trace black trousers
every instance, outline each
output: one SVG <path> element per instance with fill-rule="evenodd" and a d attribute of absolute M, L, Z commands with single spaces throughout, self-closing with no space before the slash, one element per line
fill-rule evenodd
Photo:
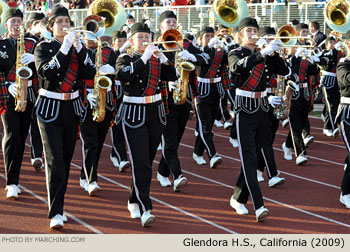
<path fill-rule="evenodd" d="M 145 105 L 145 122 L 136 128 L 130 128 L 123 120 L 122 123 L 123 130 L 126 144 L 129 151 L 129 159 L 131 164 L 133 180 L 131 186 L 131 190 L 129 198 L 129 203 L 139 203 L 141 211 L 142 212 L 152 209 L 152 203 L 149 195 L 152 176 L 152 164 L 165 126 L 160 122 L 159 118 L 158 105 L 162 101 Z"/>
<path fill-rule="evenodd" d="M 290 148 L 294 148 L 296 157 L 302 154 L 305 155 L 307 154 L 305 146 L 303 141 L 302 134 L 304 128 L 308 118 L 308 110 L 310 101 L 306 100 L 303 93 L 303 88 L 301 88 L 299 92 L 300 92 L 299 96 L 297 100 L 292 100 L 289 116 L 290 131 L 287 137 L 286 142 L 286 147 Z"/>
<path fill-rule="evenodd" d="M 51 218 L 58 214 L 63 215 L 64 197 L 67 187 L 71 162 L 75 147 L 79 121 L 78 117 L 75 115 L 72 101 L 61 101 L 59 110 L 59 114 L 56 120 L 52 122 L 46 123 L 38 119 L 38 123 L 43 144 L 44 149 L 46 181 L 48 190 L 48 196 L 49 212 L 48 217 Z"/>
<path fill-rule="evenodd" d="M 310 123 L 308 117 L 305 123 L 305 125 L 303 129 L 302 134 L 303 138 L 305 138 L 310 135 L 311 135 L 310 130 Z"/>
<path fill-rule="evenodd" d="M 31 150 L 31 159 L 40 158 L 42 158 L 43 148 L 39 129 L 36 115 L 35 111 L 33 111 L 32 118 L 30 126 L 30 132 Z"/>
<path fill-rule="evenodd" d="M 19 181 L 19 176 L 25 147 L 25 143 L 29 130 L 30 125 L 33 106 L 31 102 L 27 101 L 27 106 L 25 112 L 15 112 L 14 98 L 10 95 L 9 101 L 7 103 L 7 110 L 1 115 L 3 126 L 4 133 L 2 141 L 2 147 L 4 158 L 4 162 L 7 180 L 5 185 L 9 185 L 13 184 L 18 185 Z"/>
<path fill-rule="evenodd" d="M 234 111 L 234 107 L 235 91 L 235 87 L 231 87 L 227 92 L 228 98 L 230 99 L 231 105 L 231 110 Z M 237 139 L 236 124 L 236 117 L 233 118 L 233 123 L 230 132 L 230 138 L 235 139 Z"/>
<path fill-rule="evenodd" d="M 340 133 L 342 137 L 348 152 L 346 160 L 346 162 L 345 162 L 347 166 L 341 183 L 341 190 L 343 195 L 345 195 L 350 194 L 350 126 L 346 123 L 343 121 L 341 121 L 338 125 Z"/>
<path fill-rule="evenodd" d="M 112 157 L 116 157 L 118 160 L 119 165 L 121 161 L 127 161 L 127 155 L 125 145 L 125 139 L 123 133 L 122 124 L 118 123 L 120 124 L 114 124 L 112 127 L 111 131 L 112 147 L 113 147 L 111 153 Z M 122 99 L 118 99 L 120 100 L 117 100 L 117 110 L 119 109 Z"/>
<path fill-rule="evenodd" d="M 194 153 L 199 156 L 203 156 L 204 150 L 206 150 L 209 158 L 210 159 L 216 154 L 216 150 L 213 141 L 213 130 L 212 132 L 214 122 L 218 112 L 220 97 L 216 84 L 211 84 L 211 89 L 209 94 L 205 97 L 201 98 L 200 96 L 196 97 L 195 102 L 195 106 L 197 115 L 198 129 L 198 135 L 195 142 Z"/>
<path fill-rule="evenodd" d="M 257 174 L 258 156 L 261 151 L 262 146 L 263 146 L 267 113 L 260 108 L 255 113 L 249 114 L 241 111 L 236 114 L 236 126 L 239 145 L 239 152 L 242 166 L 241 167 L 241 171 L 238 177 L 234 191 L 233 196 L 239 203 L 246 204 L 249 196 L 251 196 L 255 210 L 259 209 L 260 207 L 264 205 L 262 195 L 259 184 L 257 180 Z"/>
<path fill-rule="evenodd" d="M 231 117 L 230 118 L 230 114 L 227 108 L 228 97 L 227 92 L 229 91 L 225 91 L 225 95 L 224 98 L 220 98 L 219 109 L 219 111 L 216 117 L 216 120 L 221 120 L 222 118 L 224 122 L 230 121 Z"/>
<path fill-rule="evenodd" d="M 81 179 L 87 179 L 89 185 L 92 182 L 97 182 L 97 174 L 98 164 L 101 153 L 106 136 L 108 131 L 111 124 L 112 116 L 112 112 L 106 109 L 105 119 L 100 123 L 93 121 L 92 110 L 88 105 L 86 117 L 84 121 L 80 127 L 80 131 L 82 144 L 83 160 L 83 168 L 81 171 Z"/>
<path fill-rule="evenodd" d="M 191 105 L 187 102 L 182 105 L 173 105 L 172 92 L 169 95 L 169 113 L 167 116 L 167 123 L 164 130 L 163 135 L 164 140 L 163 153 L 160 163 L 158 167 L 158 171 L 162 176 L 167 177 L 171 174 L 174 180 L 178 178 L 182 173 L 180 163 L 178 156 L 178 148 L 185 130 L 187 121 L 188 121 Z"/>
<path fill-rule="evenodd" d="M 329 129 L 333 131 L 337 126 L 335 123 L 335 119 L 340 101 L 340 93 L 338 87 L 338 85 L 334 85 L 332 88 L 328 89 L 324 88 L 326 87 L 321 88 L 323 89 L 323 94 L 325 98 L 325 105 L 326 109 L 324 125 L 324 129 Z"/>
<path fill-rule="evenodd" d="M 261 152 L 258 152 L 258 167 L 257 169 L 263 172 L 265 166 L 267 169 L 267 173 L 269 178 L 271 178 L 277 175 L 277 168 L 274 156 L 273 144 L 275 137 L 279 124 L 279 120 L 273 114 L 273 108 L 270 104 L 269 106 L 270 106 L 267 116 L 265 129 L 263 146 L 262 147 Z"/>

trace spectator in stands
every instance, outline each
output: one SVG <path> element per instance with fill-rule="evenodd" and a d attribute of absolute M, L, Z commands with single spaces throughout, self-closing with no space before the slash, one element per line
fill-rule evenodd
<path fill-rule="evenodd" d="M 75 0 L 73 3 L 75 9 L 84 9 L 86 8 L 86 4 L 85 0 Z"/>

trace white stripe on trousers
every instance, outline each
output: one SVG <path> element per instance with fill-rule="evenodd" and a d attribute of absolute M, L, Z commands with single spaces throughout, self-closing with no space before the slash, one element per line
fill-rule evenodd
<path fill-rule="evenodd" d="M 131 164 L 133 180 L 134 187 L 136 196 L 139 202 L 140 203 L 144 213 L 145 211 L 146 213 L 146 209 L 143 203 L 140 198 L 138 189 L 136 185 L 136 177 L 134 172 L 135 172 L 133 159 L 131 149 L 129 144 L 124 122 L 122 122 L 122 126 L 125 140 L 128 150 L 129 154 L 129 159 Z"/>
<path fill-rule="evenodd" d="M 329 116 L 333 131 L 334 131 L 335 127 L 334 126 L 333 117 L 332 119 L 331 109 L 327 96 L 327 92 L 325 87 L 323 87 L 324 91 L 324 95 L 326 103 L 326 105 L 328 112 Z"/>
<path fill-rule="evenodd" d="M 254 199 L 248 183 L 247 178 L 245 171 L 244 161 L 243 159 L 243 155 L 241 147 L 240 135 L 239 120 L 239 113 L 237 113 L 236 122 L 237 137 L 238 143 L 239 151 L 242 167 L 242 169 L 244 174 L 244 178 L 249 192 L 253 203 L 254 210 L 256 210 L 255 207 Z M 255 179 L 257 179 L 256 176 Z"/>
<path fill-rule="evenodd" d="M 113 125 L 115 126 L 111 127 L 110 131 L 112 143 L 112 148 L 114 151 L 116 153 L 119 164 L 120 164 L 121 160 L 122 162 L 121 157 L 115 146 L 114 142 L 114 138 L 113 127 L 117 127 L 117 125 Z"/>
<path fill-rule="evenodd" d="M 261 148 L 261 152 L 264 159 L 265 165 L 266 165 L 266 169 L 268 173 L 269 178 L 273 177 L 271 175 L 270 168 L 269 168 L 267 160 L 263 150 L 263 148 Z"/>
<path fill-rule="evenodd" d="M 207 143 L 206 142 L 204 138 L 203 132 L 203 128 L 202 125 L 198 111 L 197 99 L 196 97 L 195 102 L 196 111 L 197 115 L 198 127 L 200 135 L 201 138 L 204 144 L 205 145 L 208 152 L 208 154 L 211 158 L 212 157 L 215 155 L 211 155 L 210 150 Z"/>
<path fill-rule="evenodd" d="M 89 178 L 88 176 L 86 167 L 85 162 L 86 158 L 85 155 L 84 146 L 84 142 L 81 132 L 80 133 L 80 138 L 82 142 L 82 149 L 83 163 L 83 167 L 87 183 L 89 184 Z M 92 167 L 91 168 L 92 170 Z"/>

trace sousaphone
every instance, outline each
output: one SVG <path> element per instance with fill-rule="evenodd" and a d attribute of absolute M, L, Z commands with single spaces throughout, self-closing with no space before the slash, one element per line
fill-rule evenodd
<path fill-rule="evenodd" d="M 5 23 L 6 23 L 5 16 L 6 13 L 9 9 L 10 8 L 7 4 L 7 3 L 2 0 L 0 0 L 0 35 L 2 35 L 6 32 Z"/>
<path fill-rule="evenodd" d="M 97 15 L 104 18 L 105 27 L 105 31 L 103 35 L 108 36 L 112 36 L 112 32 L 120 30 L 122 26 L 126 23 L 127 17 L 127 15 L 124 8 L 118 1 L 114 0 L 95 0 L 90 6 L 88 10 L 88 15 Z"/>
<path fill-rule="evenodd" d="M 214 14 L 220 23 L 227 27 L 231 28 L 237 26 L 240 22 L 243 19 L 249 16 L 249 10 L 245 0 L 215 0 L 213 4 L 213 6 Z"/>

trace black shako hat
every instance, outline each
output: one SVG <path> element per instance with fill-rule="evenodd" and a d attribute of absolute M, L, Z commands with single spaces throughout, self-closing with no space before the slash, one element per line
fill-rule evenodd
<path fill-rule="evenodd" d="M 204 26 L 200 31 L 200 36 L 201 36 L 206 33 L 215 33 L 213 28 L 208 26 Z"/>
<path fill-rule="evenodd" d="M 259 36 L 262 37 L 266 35 L 275 35 L 276 33 L 275 29 L 272 27 L 267 26 L 265 27 L 261 27 L 263 28 L 259 29 Z"/>
<path fill-rule="evenodd" d="M 308 25 L 304 23 L 300 23 L 296 25 L 296 30 L 299 31 L 303 29 L 309 29 Z"/>
<path fill-rule="evenodd" d="M 131 29 L 130 33 L 131 31 L 131 36 L 136 33 L 141 32 L 150 33 L 150 29 L 147 24 L 141 23 L 136 23 L 132 25 Z"/>
<path fill-rule="evenodd" d="M 13 8 L 10 8 L 6 13 L 5 15 L 5 19 L 6 21 L 11 18 L 14 17 L 19 17 L 23 19 L 23 14 L 21 10 Z"/>
<path fill-rule="evenodd" d="M 41 20 L 45 17 L 44 13 L 43 13 L 33 12 L 35 13 L 31 13 L 29 17 L 29 23 L 30 23 L 36 20 Z"/>
<path fill-rule="evenodd" d="M 49 22 L 55 18 L 59 16 L 66 16 L 70 18 L 68 11 L 68 9 L 66 9 L 63 5 L 57 4 L 58 5 L 54 5 L 52 9 L 51 13 L 49 17 Z"/>
<path fill-rule="evenodd" d="M 127 38 L 127 35 L 125 31 L 114 31 L 112 34 L 113 39 L 122 38 Z"/>
<path fill-rule="evenodd" d="M 161 23 L 166 19 L 170 18 L 174 18 L 177 19 L 177 17 L 174 13 L 173 11 L 167 10 L 163 12 L 162 12 L 160 16 L 160 23 Z"/>
<path fill-rule="evenodd" d="M 240 32 L 243 28 L 248 27 L 254 27 L 258 29 L 259 29 L 259 26 L 255 18 L 248 17 L 243 19 L 240 22 L 238 28 L 239 26 L 239 30 Z"/>

